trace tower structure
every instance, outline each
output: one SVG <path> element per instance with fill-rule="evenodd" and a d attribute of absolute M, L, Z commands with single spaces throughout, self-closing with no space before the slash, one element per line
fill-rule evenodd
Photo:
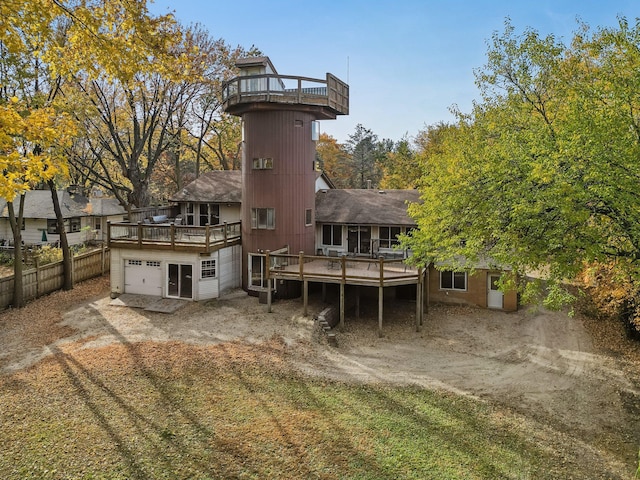
<path fill-rule="evenodd" d="M 242 211 L 243 289 L 264 288 L 264 252 L 285 249 L 292 253 L 304 252 L 309 255 L 315 252 L 315 183 L 316 179 L 315 144 L 319 135 L 319 120 L 335 119 L 339 115 L 348 115 L 349 90 L 348 85 L 329 73 L 322 79 L 278 74 L 268 57 L 251 57 L 238 60 L 239 76 L 223 84 L 223 106 L 225 112 L 242 117 L 243 140 L 242 145 Z"/>

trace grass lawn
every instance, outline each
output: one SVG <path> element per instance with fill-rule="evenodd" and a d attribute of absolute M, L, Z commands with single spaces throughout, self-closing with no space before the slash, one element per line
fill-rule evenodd
<path fill-rule="evenodd" d="M 469 398 L 413 387 L 401 388 L 379 385 L 343 384 L 302 376 L 290 367 L 285 346 L 276 339 L 260 347 L 235 344 L 199 347 L 176 343 L 123 345 L 97 349 L 57 351 L 55 355 L 27 370 L 0 379 L 0 479 L 38 478 L 135 479 L 191 478 L 409 479 L 493 479 L 596 478 L 561 452 L 557 452 L 515 416 Z"/>

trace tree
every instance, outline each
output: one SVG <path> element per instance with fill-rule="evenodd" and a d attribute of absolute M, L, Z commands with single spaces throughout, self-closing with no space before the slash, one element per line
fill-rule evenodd
<path fill-rule="evenodd" d="M 367 129 L 362 125 L 358 123 L 354 133 L 350 135 L 345 145 L 345 149 L 349 155 L 349 165 L 351 172 L 351 177 L 348 184 L 348 188 L 377 188 L 382 175 L 379 164 L 380 156 L 380 146 L 376 135 L 371 130 Z"/>
<path fill-rule="evenodd" d="M 325 133 L 321 133 L 318 141 L 316 144 L 316 158 L 319 163 L 320 168 L 324 171 L 336 186 L 338 188 L 345 188 L 350 184 L 351 172 L 348 167 L 348 155 L 343 146 L 339 144 L 335 138 Z"/>
<path fill-rule="evenodd" d="M 14 288 L 12 305 L 17 308 L 22 307 L 24 303 L 22 288 L 21 233 L 25 192 L 38 183 L 50 181 L 57 175 L 66 171 L 66 162 L 61 153 L 62 149 L 70 143 L 75 132 L 75 125 L 68 116 L 55 112 L 53 108 L 27 109 L 23 108 L 15 96 L 9 102 L 0 106 L 0 168 L 3 174 L 0 180 L 0 194 L 7 202 L 15 252 L 14 265 Z M 19 207 L 17 213 L 14 206 L 15 199 L 19 197 Z"/>
<path fill-rule="evenodd" d="M 475 73 L 482 96 L 468 116 L 458 113 L 457 129 L 444 132 L 442 148 L 437 154 L 429 156 L 421 189 L 424 202 L 409 208 L 420 228 L 407 242 L 420 262 L 460 260 L 458 268 L 471 268 L 480 257 L 493 259 L 498 264 L 511 265 L 517 274 L 533 270 L 546 271 L 549 284 L 548 305 L 556 306 L 572 298 L 562 286 L 565 279 L 574 279 L 586 264 L 626 259 L 632 262 L 619 262 L 636 280 L 640 279 L 637 260 L 640 256 L 640 210 L 636 193 L 640 172 L 640 139 L 637 113 L 640 106 L 640 55 L 640 26 L 631 27 L 621 18 L 619 29 L 599 30 L 592 35 L 584 24 L 569 48 L 549 36 L 542 38 L 532 29 L 517 37 L 508 21 L 503 35 L 495 34 L 489 48 L 487 66 Z"/>
<path fill-rule="evenodd" d="M 60 0 L 12 0 L 0 4 L 0 13 L 4 21 L 0 24 L 0 37 L 3 66 L 3 92 L 7 98 L 7 86 L 24 85 L 29 77 L 33 82 L 31 88 L 20 88 L 24 103 L 22 117 L 26 119 L 36 118 L 36 112 L 44 106 L 49 107 L 58 96 L 63 79 L 83 71 L 89 79 L 97 70 L 122 79 L 130 79 L 135 72 L 153 67 L 172 72 L 176 63 L 168 47 L 179 37 L 174 29 L 167 28 L 174 24 L 170 16 L 151 18 L 148 14 L 145 1 L 134 1 L 111 2 L 102 0 L 75 2 Z M 63 224 L 63 218 L 57 197 L 56 184 L 51 173 L 42 172 L 39 182 L 47 184 L 51 192 L 64 256 L 65 288 L 71 288 L 71 260 Z M 48 95 L 43 96 L 40 81 L 42 69 L 49 79 L 53 79 Z M 39 156 L 50 146 L 37 143 L 31 145 L 34 155 Z M 59 147 L 66 145 L 66 132 L 60 130 Z M 14 295 L 21 295 L 22 287 L 14 283 Z M 24 180 L 24 188 L 31 187 L 34 181 Z M 32 72 L 25 72 L 24 65 L 33 65 Z M 32 141 L 25 135 L 23 149 Z M 66 171 L 66 164 L 57 171 Z M 16 281 L 21 281 L 21 276 L 16 275 Z M 50 110 L 40 110 L 48 115 Z M 15 265 L 21 265 L 17 257 Z"/>

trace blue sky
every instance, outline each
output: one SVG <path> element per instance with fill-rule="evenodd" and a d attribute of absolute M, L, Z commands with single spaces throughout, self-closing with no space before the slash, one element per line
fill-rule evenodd
<path fill-rule="evenodd" d="M 427 125 L 453 121 L 449 108 L 454 105 L 464 112 L 470 112 L 473 100 L 479 98 L 472 72 L 485 64 L 488 41 L 494 32 L 502 32 L 507 16 L 519 34 L 529 26 L 544 35 L 552 34 L 568 43 L 577 27 L 578 18 L 592 28 L 616 26 L 619 14 L 633 22 L 640 14 L 640 3 L 636 0 L 540 0 L 536 1 L 504 0 L 398 0 L 394 1 L 326 0 L 313 2 L 301 0 L 240 1 L 202 0 L 155 0 L 151 7 L 153 14 L 173 12 L 182 24 L 201 23 L 216 38 L 223 38 L 229 45 L 255 46 L 268 56 L 280 74 L 323 78 L 328 71 L 350 84 L 350 114 L 331 121 L 321 121 L 321 130 L 344 142 L 359 123 L 371 130 L 381 139 L 399 140 L 404 136 L 413 137 Z"/>

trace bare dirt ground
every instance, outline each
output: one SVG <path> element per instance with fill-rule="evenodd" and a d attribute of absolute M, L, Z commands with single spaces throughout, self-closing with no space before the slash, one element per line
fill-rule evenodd
<path fill-rule="evenodd" d="M 514 413 L 537 429 L 547 431 L 548 447 L 572 445 L 572 451 L 606 469 L 605 478 L 631 478 L 636 467 L 640 436 L 640 345 L 627 340 L 618 323 L 570 317 L 564 313 L 525 308 L 514 314 L 463 307 L 432 306 L 420 332 L 415 332 L 415 304 L 407 301 L 386 302 L 383 338 L 378 337 L 377 301 L 365 302 L 358 320 L 348 311 L 345 328 L 337 334 L 338 347 L 329 346 L 315 324 L 312 316 L 327 306 L 317 297 L 312 297 L 308 317 L 304 317 L 300 299 L 274 302 L 272 314 L 255 298 L 239 291 L 217 300 L 187 304 L 173 314 L 149 312 L 140 309 L 111 305 L 106 277 L 83 283 L 70 292 L 59 292 L 32 303 L 23 310 L 0 313 L 0 373 L 7 375 L 30 366 L 51 354 L 53 349 L 63 347 L 65 351 L 101 347 L 121 343 L 179 341 L 191 344 L 208 344 L 234 341 L 260 343 L 276 336 L 283 338 L 297 368 L 308 374 L 319 375 L 341 381 L 380 382 L 395 384 L 411 384 L 443 389 L 478 398 Z"/>

